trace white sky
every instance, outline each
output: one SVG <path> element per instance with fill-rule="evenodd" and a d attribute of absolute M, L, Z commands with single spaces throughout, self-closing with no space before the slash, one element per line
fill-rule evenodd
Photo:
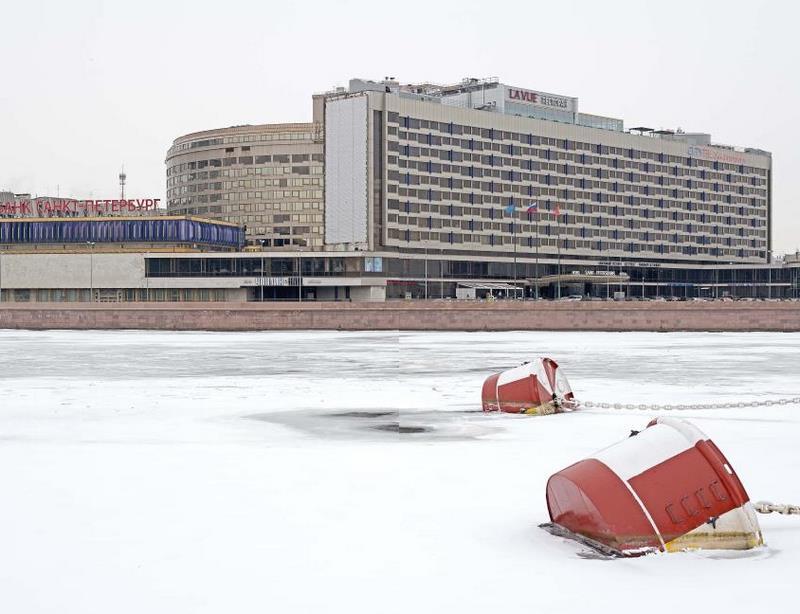
<path fill-rule="evenodd" d="M 391 75 L 402 81 L 454 82 L 466 76 L 496 76 L 506 83 L 579 97 L 581 111 L 620 117 L 628 128 L 639 125 L 710 132 L 714 142 L 763 148 L 774 153 L 774 243 L 776 251 L 793 251 L 800 246 L 800 219 L 795 210 L 800 197 L 798 138 L 800 46 L 796 29 L 800 10 L 791 0 L 673 0 L 669 2 L 568 0 L 487 2 L 470 0 L 381 2 L 354 0 L 287 2 L 205 1 L 179 2 L 140 0 L 136 2 L 0 0 L 0 189 L 51 195 L 112 198 L 118 195 L 118 171 L 125 163 L 129 196 L 165 198 L 164 156 L 173 139 L 187 132 L 247 123 L 311 121 L 311 93 L 346 84 L 350 77 L 380 78 Z"/>

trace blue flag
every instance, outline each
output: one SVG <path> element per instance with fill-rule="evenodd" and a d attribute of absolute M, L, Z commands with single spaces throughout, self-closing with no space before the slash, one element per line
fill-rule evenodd
<path fill-rule="evenodd" d="M 515 205 L 512 203 L 509 204 L 509 205 L 505 207 L 505 212 L 512 215 L 515 209 Z"/>

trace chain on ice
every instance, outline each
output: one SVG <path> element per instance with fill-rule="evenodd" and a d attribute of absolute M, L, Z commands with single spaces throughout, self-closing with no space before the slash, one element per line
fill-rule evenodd
<path fill-rule="evenodd" d="M 572 401 L 576 407 L 627 410 L 655 410 L 662 411 L 700 409 L 717 409 L 748 408 L 800 404 L 800 397 L 789 398 L 734 402 L 685 404 L 631 404 L 584 401 L 586 402 Z M 800 515 L 800 505 L 786 504 L 777 504 L 767 501 L 760 501 L 753 504 L 757 513 L 764 514 L 776 513 L 784 515 Z"/>
<path fill-rule="evenodd" d="M 776 504 L 766 501 L 759 501 L 753 505 L 757 512 L 763 514 L 769 514 L 774 512 L 785 515 L 800 515 L 800 505 L 784 504 Z"/>
<path fill-rule="evenodd" d="M 724 409 L 747 408 L 791 405 L 800 404 L 800 397 L 732 402 L 710 403 L 675 404 L 650 404 L 642 403 L 638 404 L 583 401 L 573 401 L 575 408 L 593 408 L 623 410 L 654 410 L 658 411 Z"/>

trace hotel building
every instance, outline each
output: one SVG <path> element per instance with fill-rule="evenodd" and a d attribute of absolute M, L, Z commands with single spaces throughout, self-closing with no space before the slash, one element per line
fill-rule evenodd
<path fill-rule="evenodd" d="M 392 79 L 377 83 L 353 79 L 348 90 L 324 97 L 326 244 L 396 252 L 427 251 L 482 260 L 500 256 L 559 258 L 565 263 L 598 265 L 608 261 L 684 264 L 765 263 L 770 252 L 771 154 L 760 150 L 712 144 L 710 134 L 640 128 L 624 131 L 622 120 L 579 112 L 577 99 L 504 84 L 494 80 L 469 79 L 453 86 L 401 85 Z"/>

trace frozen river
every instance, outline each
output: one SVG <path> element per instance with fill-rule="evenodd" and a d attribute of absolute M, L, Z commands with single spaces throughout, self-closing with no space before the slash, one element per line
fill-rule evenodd
<path fill-rule="evenodd" d="M 767 547 L 743 554 L 686 553 L 609 561 L 582 558 L 580 548 L 536 528 L 548 519 L 543 489 L 550 474 L 644 426 L 657 412 L 587 410 L 555 416 L 535 417 L 480 414 L 480 388 L 486 376 L 542 354 L 558 360 L 579 399 L 628 403 L 702 403 L 800 396 L 800 334 L 495 333 L 294 333 L 54 332 L 0 331 L 0 612 L 116 612 L 522 612 L 649 611 L 744 611 L 763 606 L 793 608 L 796 570 L 800 568 L 800 517 L 760 516 Z M 752 498 L 800 503 L 800 406 L 680 412 L 715 440 L 736 469 Z"/>

